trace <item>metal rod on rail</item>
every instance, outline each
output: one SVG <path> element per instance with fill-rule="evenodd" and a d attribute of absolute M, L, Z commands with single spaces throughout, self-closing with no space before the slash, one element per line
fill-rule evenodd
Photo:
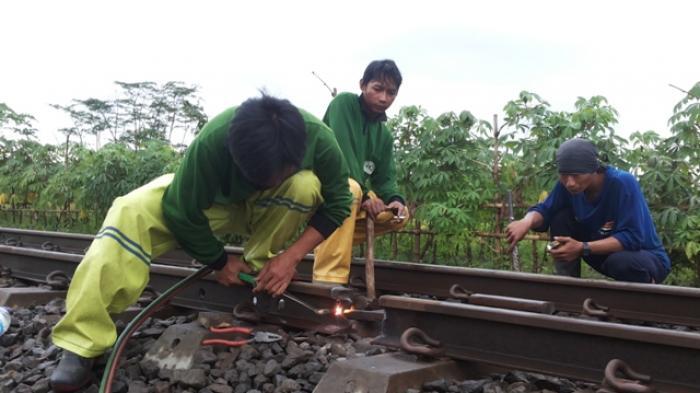
<path fill-rule="evenodd" d="M 512 266 L 513 270 L 518 271 L 522 271 L 521 263 L 520 262 L 518 248 L 515 244 L 512 251 Z M 508 213 L 509 217 L 509 222 L 513 222 L 514 220 L 513 204 L 512 195 L 512 191 L 508 191 L 507 196 Z"/>

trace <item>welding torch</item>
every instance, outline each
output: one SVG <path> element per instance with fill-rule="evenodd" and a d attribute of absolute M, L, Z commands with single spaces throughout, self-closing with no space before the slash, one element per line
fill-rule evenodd
<path fill-rule="evenodd" d="M 312 312 L 317 315 L 327 315 L 333 312 L 329 309 L 321 309 L 314 307 L 308 303 L 293 295 L 285 291 L 281 296 L 282 298 L 297 304 L 306 309 Z M 241 272 L 237 275 L 241 281 L 254 287 L 257 286 L 256 277 L 250 274 Z"/>

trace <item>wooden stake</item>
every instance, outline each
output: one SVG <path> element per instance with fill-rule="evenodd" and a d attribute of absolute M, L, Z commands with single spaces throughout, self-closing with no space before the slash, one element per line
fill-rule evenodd
<path fill-rule="evenodd" d="M 375 282 L 374 267 L 374 222 L 368 213 L 366 220 L 366 239 L 367 245 L 365 263 L 365 277 L 367 292 L 367 297 L 370 302 L 374 301 L 376 298 Z"/>

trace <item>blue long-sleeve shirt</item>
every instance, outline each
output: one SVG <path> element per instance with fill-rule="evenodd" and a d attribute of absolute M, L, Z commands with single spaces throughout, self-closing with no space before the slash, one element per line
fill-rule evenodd
<path fill-rule="evenodd" d="M 605 176 L 603 188 L 596 201 L 591 202 L 587 201 L 584 193 L 574 194 L 569 193 L 559 181 L 545 201 L 532 207 L 527 211 L 537 211 L 544 217 L 542 228 L 549 228 L 551 220 L 558 211 L 565 208 L 571 209 L 578 224 L 582 225 L 593 238 L 615 237 L 622 245 L 624 249 L 629 251 L 646 250 L 656 255 L 662 260 L 666 267 L 670 269 L 670 260 L 658 236 L 646 201 L 641 191 L 639 184 L 632 174 L 609 166 L 605 171 Z"/>

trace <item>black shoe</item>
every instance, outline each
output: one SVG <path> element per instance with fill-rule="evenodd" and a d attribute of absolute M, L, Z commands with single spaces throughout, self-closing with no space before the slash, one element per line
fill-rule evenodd
<path fill-rule="evenodd" d="M 53 390 L 57 392 L 73 392 L 78 390 L 88 384 L 92 378 L 92 368 L 94 364 L 94 358 L 85 358 L 64 349 L 62 357 L 57 367 L 52 374 L 50 378 L 50 384 Z"/>

